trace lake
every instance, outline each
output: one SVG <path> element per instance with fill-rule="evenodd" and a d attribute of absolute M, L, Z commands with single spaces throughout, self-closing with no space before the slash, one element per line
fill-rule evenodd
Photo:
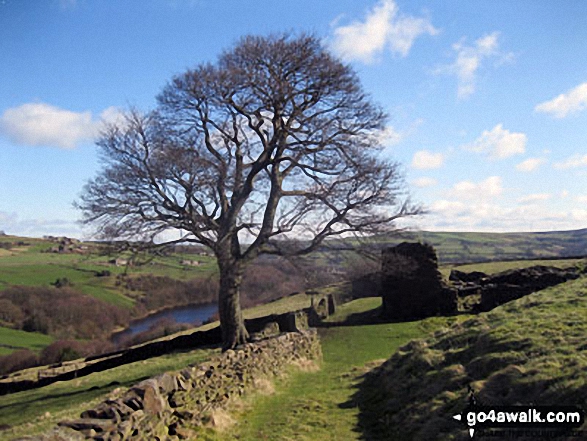
<path fill-rule="evenodd" d="M 163 319 L 171 319 L 178 323 L 182 323 L 193 324 L 197 322 L 201 323 L 209 319 L 219 311 L 216 303 L 210 304 L 185 306 L 168 309 L 154 313 L 143 318 L 133 321 L 128 328 L 112 335 L 111 340 L 115 343 L 126 337 L 134 335 L 147 330 L 157 322 Z"/>

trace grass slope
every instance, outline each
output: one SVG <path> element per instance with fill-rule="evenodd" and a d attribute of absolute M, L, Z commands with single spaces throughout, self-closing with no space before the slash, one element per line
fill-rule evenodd
<path fill-rule="evenodd" d="M 449 417 L 465 409 L 468 396 L 468 384 L 474 390 L 479 403 L 489 405 L 573 405 L 587 408 L 587 357 L 585 339 L 587 332 L 587 278 L 582 278 L 522 298 L 436 333 L 433 337 L 413 342 L 403 347 L 381 367 L 367 377 L 355 398 L 361 409 L 360 426 L 364 428 L 366 438 L 376 440 L 459 440 L 469 439 L 468 432 Z"/>
<path fill-rule="evenodd" d="M 555 260 L 527 260 L 505 261 L 500 261 L 468 264 L 455 266 L 453 265 L 441 265 L 439 270 L 447 279 L 452 269 L 456 269 L 460 271 L 467 272 L 479 271 L 488 274 L 493 274 L 508 270 L 525 268 L 537 265 L 550 266 L 560 268 L 564 268 L 578 266 L 583 266 L 587 264 L 587 259 L 559 259 Z"/>

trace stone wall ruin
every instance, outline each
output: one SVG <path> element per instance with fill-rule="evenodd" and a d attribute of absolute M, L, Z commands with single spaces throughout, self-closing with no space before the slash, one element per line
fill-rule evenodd
<path fill-rule="evenodd" d="M 470 273 L 465 273 L 453 270 L 449 279 L 460 297 L 465 297 L 476 294 L 480 296 L 480 302 L 474 306 L 474 312 L 486 312 L 498 306 L 529 294 L 580 277 L 580 271 L 576 268 L 561 268 L 537 265 L 525 268 L 508 270 L 491 275 L 486 275 L 480 272 Z"/>
<path fill-rule="evenodd" d="M 425 318 L 431 316 L 452 314 L 457 312 L 457 300 L 456 293 L 445 284 L 438 269 L 437 256 L 432 246 L 427 244 L 404 242 L 396 246 L 382 250 L 381 290 L 383 310 L 383 317 L 394 320 L 408 320 Z"/>

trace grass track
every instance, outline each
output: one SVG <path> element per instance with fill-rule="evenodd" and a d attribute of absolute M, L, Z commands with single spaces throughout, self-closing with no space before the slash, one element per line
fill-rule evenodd
<path fill-rule="evenodd" d="M 360 439 L 360 433 L 356 431 L 359 417 L 359 410 L 350 400 L 356 389 L 355 385 L 363 372 L 387 358 L 401 346 L 413 339 L 425 336 L 432 330 L 445 326 L 456 318 L 442 319 L 436 318 L 423 321 L 391 324 L 382 323 L 369 325 L 352 324 L 361 321 L 361 317 L 374 315 L 373 310 L 381 304 L 380 298 L 369 298 L 354 301 L 342 306 L 337 313 L 329 319 L 332 326 L 319 329 L 324 357 L 321 370 L 317 372 L 292 372 L 289 376 L 277 380 L 275 394 L 255 397 L 253 404 L 240 414 L 237 425 L 224 433 L 203 432 L 203 439 L 228 441 L 237 439 L 249 441 L 266 440 L 325 440 L 339 441 Z"/>

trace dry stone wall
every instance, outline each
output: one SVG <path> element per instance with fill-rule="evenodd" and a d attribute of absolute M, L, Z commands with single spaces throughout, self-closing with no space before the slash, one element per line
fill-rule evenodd
<path fill-rule="evenodd" d="M 61 422 L 56 430 L 40 438 L 26 438 L 38 441 L 60 441 L 82 439 L 105 440 L 167 440 L 196 439 L 192 428 L 202 425 L 214 410 L 226 408 L 230 399 L 241 396 L 248 390 L 252 389 L 257 381 L 270 378 L 283 372 L 290 365 L 303 364 L 310 360 L 319 361 L 322 355 L 319 340 L 315 328 L 296 333 L 286 333 L 242 346 L 235 350 L 229 350 L 210 360 L 194 367 L 189 367 L 175 373 L 166 373 L 144 381 L 133 387 L 120 398 L 105 401 L 95 408 L 83 412 L 78 419 Z"/>
<path fill-rule="evenodd" d="M 51 368 L 39 372 L 39 377 L 34 380 L 29 379 L 19 380 L 18 374 L 0 378 L 0 395 L 9 394 L 41 387 L 60 381 L 67 381 L 127 364 L 171 353 L 180 350 L 186 350 L 218 345 L 222 342 L 220 327 L 218 326 L 206 331 L 195 331 L 187 335 L 180 335 L 170 339 L 156 341 L 130 348 L 87 358 L 57 369 Z M 271 315 L 244 321 L 249 334 L 264 337 L 271 335 L 269 328 L 274 327 L 273 334 L 281 332 L 295 332 L 308 328 L 308 321 L 316 315 L 311 307 L 305 310 L 293 311 L 277 315 Z M 314 319 L 313 326 L 317 323 Z"/>

